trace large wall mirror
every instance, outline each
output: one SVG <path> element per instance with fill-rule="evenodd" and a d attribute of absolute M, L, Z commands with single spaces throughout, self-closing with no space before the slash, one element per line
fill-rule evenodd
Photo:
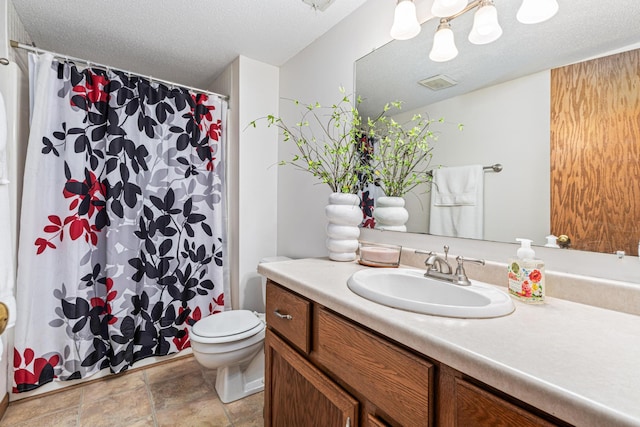
<path fill-rule="evenodd" d="M 504 167 L 497 173 L 489 169 L 484 175 L 484 240 L 511 242 L 517 237 L 526 237 L 541 245 L 551 232 L 551 211 L 558 206 L 552 204 L 550 192 L 552 167 L 551 134 L 553 128 L 551 89 L 552 69 L 594 58 L 640 47 L 640 32 L 636 24 L 640 6 L 636 0 L 608 2 L 589 0 L 577 2 L 560 1 L 560 11 L 549 21 L 535 25 L 520 24 L 515 17 L 520 1 L 495 0 L 504 34 L 496 42 L 485 45 L 472 45 L 466 39 L 472 24 L 472 12 L 457 18 L 451 23 L 459 53 L 455 59 L 442 63 L 432 62 L 428 57 L 437 23 L 435 18 L 424 21 L 420 35 L 410 40 L 389 42 L 356 62 L 356 92 L 363 100 L 359 107 L 362 116 L 376 117 L 387 101 L 402 100 L 404 112 L 396 118 L 401 122 L 416 112 L 425 113 L 435 119 L 444 118 L 444 123 L 433 124 L 439 138 L 434 144 L 433 168 L 477 164 L 488 166 L 498 163 Z M 426 187 L 405 196 L 409 217 L 407 232 L 429 233 L 430 195 Z M 419 83 L 431 78 L 456 82 L 453 86 L 434 91 Z M 622 242 L 613 242 L 602 249 L 593 246 L 586 250 L 607 252 L 628 247 Z M 640 225 L 633 230 L 635 243 L 640 239 Z M 458 131 L 457 123 L 464 123 L 464 131 Z M 630 85 L 629 90 L 640 91 L 640 87 Z M 627 254 L 637 255 L 635 248 Z M 586 101 L 576 97 L 576 103 Z M 605 231 L 609 226 L 598 226 Z"/>

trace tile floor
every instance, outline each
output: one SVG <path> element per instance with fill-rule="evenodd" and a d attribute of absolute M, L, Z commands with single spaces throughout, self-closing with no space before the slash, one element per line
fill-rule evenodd
<path fill-rule="evenodd" d="M 228 404 L 222 404 L 215 391 L 215 371 L 202 369 L 191 355 L 162 364 L 130 372 L 51 394 L 10 403 L 6 412 L 0 422 L 0 427 L 68 427 L 86 426 L 95 427 L 106 426 L 110 427 L 173 426 L 198 427 L 213 426 L 236 427 L 250 427 L 263 426 L 263 392 Z"/>

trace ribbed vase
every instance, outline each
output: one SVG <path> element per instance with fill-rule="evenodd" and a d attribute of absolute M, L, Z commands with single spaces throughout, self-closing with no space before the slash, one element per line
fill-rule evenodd
<path fill-rule="evenodd" d="M 329 259 L 336 261 L 352 261 L 356 259 L 356 253 L 358 246 L 358 240 L 360 232 L 359 225 L 361 223 L 363 216 L 360 206 L 360 199 L 357 194 L 337 193 L 332 193 L 329 197 L 329 203 L 325 208 L 325 214 L 328 220 L 326 245 L 329 252 Z"/>
<path fill-rule="evenodd" d="M 375 228 L 378 229 L 396 231 L 406 231 L 406 223 L 409 217 L 409 214 L 405 207 L 405 200 L 401 197 L 395 197 L 384 196 L 376 198 L 373 214 L 376 222 Z"/>

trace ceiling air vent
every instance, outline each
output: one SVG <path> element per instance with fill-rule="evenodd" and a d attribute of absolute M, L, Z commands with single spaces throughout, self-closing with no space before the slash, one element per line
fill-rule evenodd
<path fill-rule="evenodd" d="M 303 2 L 304 3 L 309 5 L 315 10 L 324 11 L 335 1 L 333 0 L 302 0 Z"/>
<path fill-rule="evenodd" d="M 439 74 L 422 80 L 417 83 L 428 88 L 435 91 L 451 87 L 457 84 L 457 82 L 451 78 L 445 75 Z"/>

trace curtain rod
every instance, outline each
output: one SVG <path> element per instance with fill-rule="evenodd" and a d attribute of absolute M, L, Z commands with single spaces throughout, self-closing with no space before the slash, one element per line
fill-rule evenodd
<path fill-rule="evenodd" d="M 57 58 L 62 59 L 66 61 L 79 62 L 83 63 L 90 67 L 93 66 L 107 70 L 115 70 L 129 75 L 133 75 L 146 78 L 152 81 L 158 82 L 170 86 L 175 86 L 184 88 L 189 90 L 214 96 L 228 101 L 229 96 L 220 94 L 214 92 L 201 89 L 149 76 L 145 76 L 137 73 L 122 69 L 101 64 L 83 59 L 57 53 L 41 49 L 34 46 L 25 44 L 10 39 L 10 46 L 13 48 L 17 48 L 40 54 L 41 53 L 47 53 L 52 55 Z"/>

